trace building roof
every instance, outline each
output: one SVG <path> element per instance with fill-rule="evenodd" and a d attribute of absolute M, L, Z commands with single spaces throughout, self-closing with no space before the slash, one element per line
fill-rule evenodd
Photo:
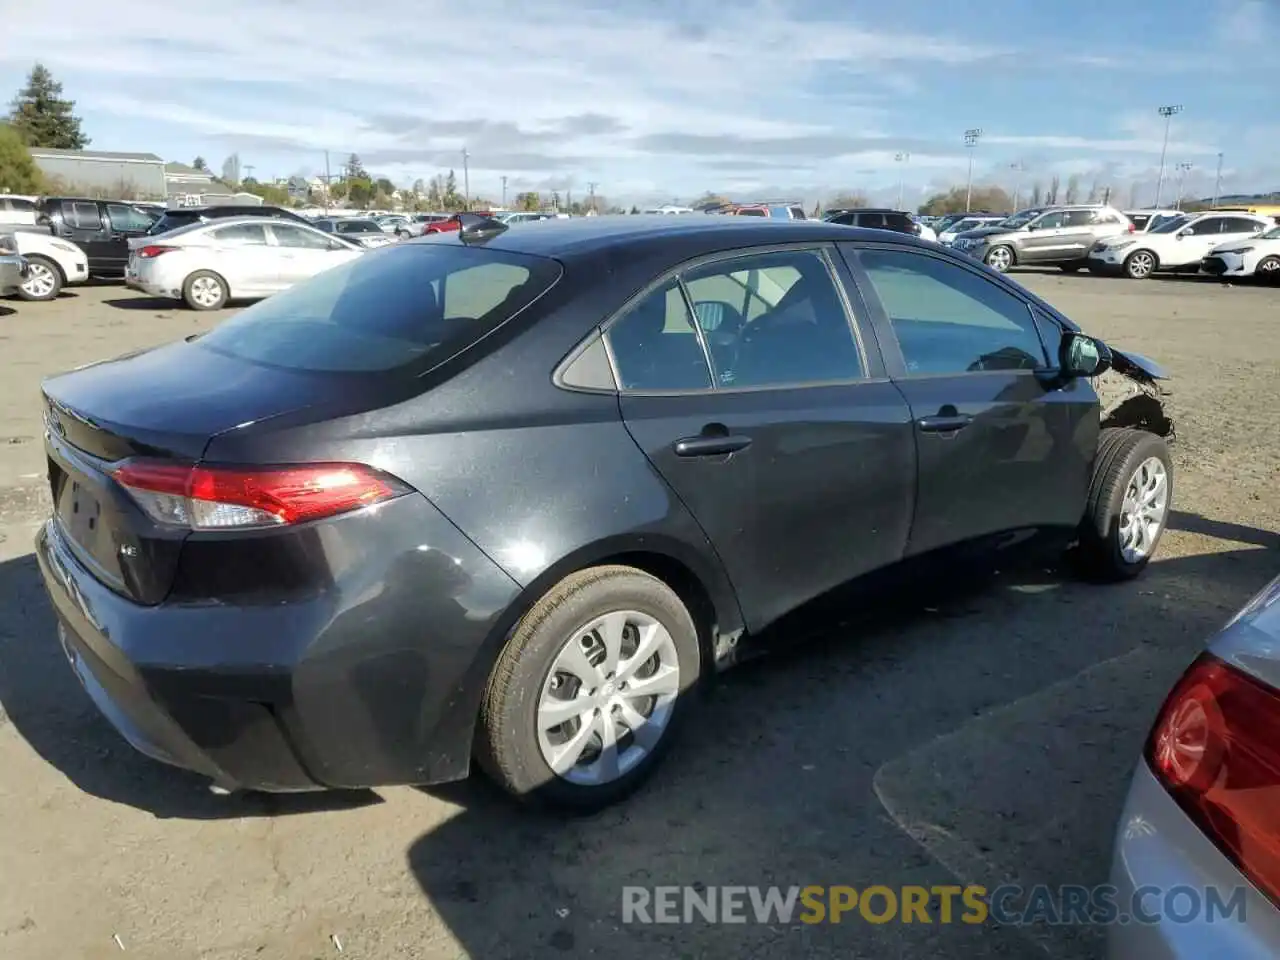
<path fill-rule="evenodd" d="M 34 157 L 61 157 L 71 159 L 98 160 L 107 161 L 138 161 L 163 162 L 160 157 L 151 153 L 137 153 L 64 149 L 58 148 L 30 148 L 29 153 Z"/>

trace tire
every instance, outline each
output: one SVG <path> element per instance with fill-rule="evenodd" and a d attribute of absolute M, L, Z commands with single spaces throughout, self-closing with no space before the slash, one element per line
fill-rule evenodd
<path fill-rule="evenodd" d="M 226 305 L 229 293 L 226 281 L 213 271 L 200 270 L 194 272 L 185 279 L 182 289 L 183 300 L 190 309 L 201 311 L 217 310 Z"/>
<path fill-rule="evenodd" d="M 695 700 L 701 665 L 697 629 L 687 608 L 666 584 L 641 570 L 624 566 L 601 566 L 574 573 L 549 590 L 519 622 L 493 668 L 481 708 L 476 755 L 480 767 L 502 788 L 523 803 L 580 813 L 595 811 L 623 799 L 640 786 L 662 760 Z M 606 723 L 616 732 L 615 706 L 600 707 L 607 692 L 589 695 L 579 677 L 602 655 L 601 668 L 610 660 L 601 642 L 605 632 L 593 629 L 604 617 L 626 619 L 629 627 L 647 617 L 644 633 L 625 633 L 614 679 L 603 681 L 625 701 L 626 670 L 631 684 L 665 678 L 663 696 L 631 700 L 632 709 L 650 719 L 663 717 L 654 742 L 644 744 L 624 730 L 612 755 L 620 761 L 621 773 L 612 777 L 599 742 Z M 581 699 L 589 705 L 557 727 L 542 729 L 538 718 L 546 707 Z M 648 629 L 653 624 L 666 632 L 652 659 L 638 665 L 625 656 L 637 637 L 662 636 Z M 577 750 L 578 762 L 555 773 L 548 758 L 581 736 L 588 747 Z M 562 652 L 577 666 L 576 674 L 565 665 Z M 610 675 L 593 672 L 592 684 Z M 646 676 L 650 664 L 658 665 Z"/>
<path fill-rule="evenodd" d="M 1145 569 L 1156 549 L 1167 525 L 1173 495 L 1173 469 L 1165 439 L 1146 431 L 1127 428 L 1104 428 L 1100 434 L 1098 450 L 1080 533 L 1078 554 L 1082 572 L 1087 578 L 1100 582 L 1118 582 L 1135 578 Z M 1145 513 L 1150 523 L 1138 524 L 1131 506 L 1149 498 L 1153 506 Z"/>
<path fill-rule="evenodd" d="M 1130 253 L 1124 261 L 1123 268 L 1126 276 L 1132 279 L 1147 279 L 1154 273 L 1158 266 L 1158 260 L 1155 254 L 1149 250 L 1141 249 Z"/>
<path fill-rule="evenodd" d="M 31 255 L 26 258 L 29 265 L 29 276 L 19 288 L 17 294 L 23 301 L 47 301 L 55 299 L 63 288 L 65 278 L 59 265 L 52 260 L 41 255 Z"/>
<path fill-rule="evenodd" d="M 1016 264 L 1016 256 L 1011 246 L 1001 244 L 994 247 L 984 255 L 984 263 L 996 272 L 1003 273 Z"/>
<path fill-rule="evenodd" d="M 1255 269 L 1255 276 L 1259 279 L 1265 282 L 1276 283 L 1280 283 L 1280 257 L 1274 256 L 1268 256 L 1259 261 Z"/>
<path fill-rule="evenodd" d="M 1059 265 L 1059 269 L 1064 273 L 1073 274 L 1079 272 L 1084 266 L 1084 264 L 1077 262 L 1067 262 Z"/>

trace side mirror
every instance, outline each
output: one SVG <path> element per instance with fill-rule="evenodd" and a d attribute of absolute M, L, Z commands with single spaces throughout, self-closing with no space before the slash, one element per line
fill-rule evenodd
<path fill-rule="evenodd" d="M 1189 227 L 1187 227 L 1182 229 L 1175 235 L 1175 239 L 1180 240 L 1187 236 L 1191 236 L 1193 230 Z"/>
<path fill-rule="evenodd" d="M 1029 231 L 1036 231 L 1039 227 L 1036 222 L 1031 222 L 1025 225 L 1025 229 Z"/>
<path fill-rule="evenodd" d="M 1103 342 L 1087 335 L 1075 332 L 1065 332 L 1059 346 L 1059 368 L 1062 376 L 1072 378 L 1097 376 L 1111 367 L 1112 359 L 1111 351 Z"/>

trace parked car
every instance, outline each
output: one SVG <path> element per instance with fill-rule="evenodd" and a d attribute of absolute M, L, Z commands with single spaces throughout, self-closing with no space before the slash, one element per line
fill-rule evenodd
<path fill-rule="evenodd" d="M 155 221 L 154 217 L 134 204 L 126 202 L 80 198 L 46 197 L 39 200 L 37 224 L 48 228 L 52 235 L 79 247 L 86 254 L 90 276 L 114 279 L 122 278 L 128 257 L 128 243 L 131 238 L 145 235 Z"/>
<path fill-rule="evenodd" d="M 71 665 L 108 718 L 141 751 L 206 775 L 219 787 L 283 790 L 456 780 L 473 761 L 520 799 L 586 810 L 616 800 L 639 784 L 672 743 L 707 669 L 733 664 L 768 626 L 798 606 L 874 571 L 917 571 L 931 559 L 970 566 L 1077 543 L 1081 569 L 1103 581 L 1137 577 L 1155 552 L 1171 504 L 1166 441 L 1117 409 L 1104 417 L 1091 379 L 1108 368 L 1146 388 L 1164 375 L 1153 362 L 1109 348 L 1031 292 L 963 257 L 905 235 L 825 224 L 707 217 L 597 217 L 520 229 L 464 214 L 459 236 L 404 242 L 356 258 L 249 308 L 202 335 L 53 377 L 43 384 L 53 515 L 38 534 L 36 554 Z"/>
<path fill-rule="evenodd" d="M 305 224 L 310 223 L 306 218 L 287 209 L 270 205 L 240 205 L 230 204 L 201 207 L 172 208 L 167 210 L 155 222 L 147 232 L 151 236 L 155 236 L 196 223 L 205 223 L 219 219 L 247 217 L 259 217 L 281 219 Z"/>
<path fill-rule="evenodd" d="M 1217 246 L 1244 240 L 1257 235 L 1272 225 L 1267 217 L 1245 213 L 1205 213 L 1188 215 L 1166 222 L 1146 233 L 1114 237 L 1095 245 L 1088 257 L 1088 265 L 1091 272 L 1121 274 L 1133 279 L 1144 279 L 1159 271 L 1197 271 L 1205 257 Z"/>
<path fill-rule="evenodd" d="M 447 218 L 428 223 L 424 226 L 423 235 L 453 232 L 460 230 L 463 214 L 450 214 Z M 485 219 L 495 219 L 497 215 L 488 211 L 476 212 L 466 215 Z"/>
<path fill-rule="evenodd" d="M 375 221 L 361 218 L 323 218 L 313 222 L 312 226 L 323 232 L 340 236 L 352 242 L 368 248 L 383 246 L 394 241 L 384 233 Z"/>
<path fill-rule="evenodd" d="M 806 216 L 802 204 L 798 201 L 759 201 L 747 203 L 732 203 L 718 208 L 715 212 L 726 215 L 756 217 L 789 220 L 805 220 Z"/>
<path fill-rule="evenodd" d="M 977 215 L 958 218 L 937 234 L 938 241 L 944 245 L 951 245 L 959 234 L 969 230 L 996 224 L 1007 218 L 996 216 Z"/>
<path fill-rule="evenodd" d="M 1254 277 L 1271 283 L 1280 282 L 1280 226 L 1275 226 L 1245 241 L 1230 241 L 1215 247 L 1202 262 L 1200 269 L 1202 273 L 1225 278 L 1237 278 Z"/>
<path fill-rule="evenodd" d="M 0 236 L 0 296 L 9 296 L 18 292 L 25 277 L 27 268 L 25 260 L 17 252 L 15 246 L 10 238 L 6 236 Z"/>
<path fill-rule="evenodd" d="M 514 211 L 493 214 L 493 218 L 508 225 L 556 219 L 560 218 L 556 213 L 548 212 Z"/>
<path fill-rule="evenodd" d="M 1185 216 L 1182 211 L 1175 209 L 1145 209 L 1141 210 L 1124 210 L 1124 214 L 1134 226 L 1136 232 L 1148 232 L 1170 220 Z"/>
<path fill-rule="evenodd" d="M 6 245 L 14 248 L 27 261 L 27 271 L 16 296 L 29 301 L 54 300 L 66 285 L 83 283 L 89 279 L 88 259 L 84 251 L 71 242 L 57 238 L 42 230 L 33 227 L 14 229 L 6 239 Z"/>
<path fill-rule="evenodd" d="M 395 214 L 377 216 L 372 218 L 383 232 L 398 238 L 404 238 L 411 234 L 411 222 L 407 216 Z"/>
<path fill-rule="evenodd" d="M 410 216 L 409 223 L 405 229 L 405 235 L 402 235 L 402 240 L 406 235 L 410 237 L 422 236 L 429 225 L 451 219 L 454 214 L 444 213 L 418 213 Z"/>
<path fill-rule="evenodd" d="M 936 234 L 931 228 L 927 228 L 913 219 L 909 213 L 885 208 L 861 208 L 857 209 L 836 209 L 828 211 L 823 218 L 826 222 L 858 227 L 887 230 L 914 235 L 927 240 L 936 240 Z"/>
<path fill-rule="evenodd" d="M 0 195 L 0 226 L 32 226 L 36 225 L 38 214 L 35 198 L 10 195 Z"/>
<path fill-rule="evenodd" d="M 147 237 L 132 241 L 125 283 L 152 296 L 176 299 L 196 310 L 217 310 L 230 300 L 267 297 L 330 268 L 362 255 L 364 248 L 341 237 L 332 237 L 306 224 L 260 217 L 226 218 L 181 227 L 156 238 Z"/>
<path fill-rule="evenodd" d="M 1088 264 L 1090 252 L 1099 240 L 1135 232 L 1135 227 L 1118 210 L 1104 205 L 1086 204 L 1082 205 L 1064 205 L 1024 210 L 995 225 L 970 230 L 958 235 L 952 243 L 954 249 L 981 260 L 999 273 L 1018 265 L 1054 265 L 1066 272 L 1075 272 Z"/>
<path fill-rule="evenodd" d="M 1108 955 L 1113 960 L 1185 957 L 1246 958 L 1275 957 L 1280 951 L 1280 862 L 1275 843 L 1275 820 L 1280 798 L 1280 576 L 1264 588 L 1230 620 L 1174 686 L 1160 710 L 1133 776 L 1115 840 L 1111 882 L 1117 890 L 1117 903 L 1131 902 L 1145 890 L 1195 890 L 1197 902 L 1238 905 L 1238 913 L 1225 917 L 1203 912 L 1186 923 L 1131 923 L 1109 927 Z"/>

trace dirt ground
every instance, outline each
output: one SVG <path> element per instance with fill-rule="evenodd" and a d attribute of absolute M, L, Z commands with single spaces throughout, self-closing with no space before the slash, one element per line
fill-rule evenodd
<path fill-rule="evenodd" d="M 55 647 L 54 624 L 31 557 L 30 541 L 46 508 L 37 385 L 46 374 L 193 332 L 217 321 L 106 285 L 83 288 L 51 304 L 0 304 L 0 926 L 0 956 L 32 960 L 129 957 L 177 960 L 609 956 L 614 958 L 1089 957 L 1098 955 L 1104 935 L 1089 928 L 844 923 L 820 926 L 622 926 L 620 889 L 626 884 L 790 884 L 1101 883 L 1107 878 L 1111 840 L 1125 785 L 1155 707 L 1205 636 L 1280 569 L 1280 432 L 1275 425 L 1280 365 L 1280 291 L 1172 279 L 1142 282 L 1024 272 L 1018 278 L 1113 344 L 1156 357 L 1173 372 L 1177 420 L 1175 512 L 1156 563 L 1135 583 L 1110 588 L 1086 587 L 1057 572 L 1003 577 L 988 588 L 842 628 L 726 675 L 653 784 L 628 803 L 585 821 L 558 822 L 515 811 L 478 781 L 442 789 L 293 797 L 216 797 L 197 779 L 138 757 L 97 715 Z"/>

